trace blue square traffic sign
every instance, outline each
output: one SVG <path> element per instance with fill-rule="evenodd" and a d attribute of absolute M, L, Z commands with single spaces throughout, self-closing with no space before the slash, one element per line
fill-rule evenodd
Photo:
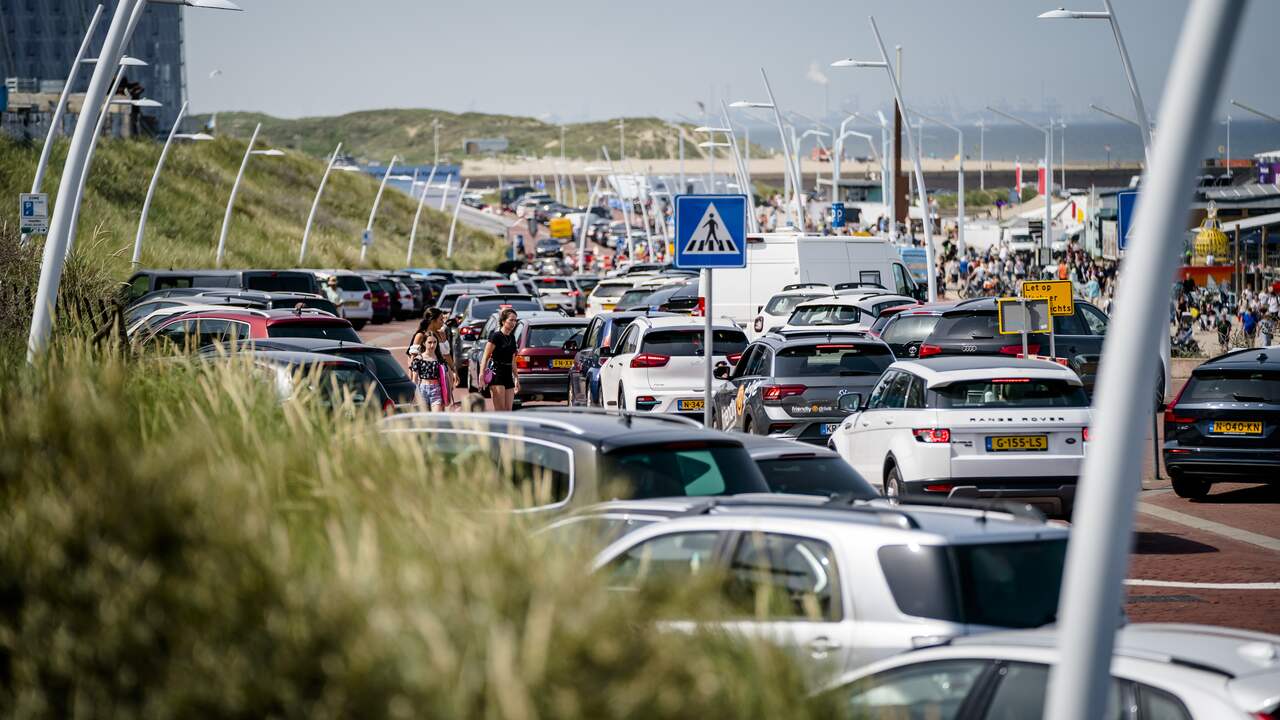
<path fill-rule="evenodd" d="M 691 269 L 716 268 L 740 268 L 746 266 L 747 199 L 745 195 L 680 195 L 675 198 L 675 267 Z"/>
<path fill-rule="evenodd" d="M 1117 192 L 1117 244 L 1120 251 L 1126 251 L 1131 230 L 1132 232 L 1134 218 L 1136 214 L 1136 205 L 1138 197 L 1138 190 Z"/>

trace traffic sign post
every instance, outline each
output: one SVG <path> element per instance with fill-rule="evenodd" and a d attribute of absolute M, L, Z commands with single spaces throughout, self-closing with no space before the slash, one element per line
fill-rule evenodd
<path fill-rule="evenodd" d="M 1049 302 L 1049 313 L 1053 317 L 1074 315 L 1073 283 L 1069 280 L 1051 280 L 1047 281 L 1024 281 L 1021 288 L 1020 295 L 1026 299 L 1043 300 Z M 1056 358 L 1055 333 L 1051 323 L 1049 334 L 1049 355 Z"/>
<path fill-rule="evenodd" d="M 832 228 L 841 228 L 845 227 L 845 207 L 843 202 L 831 202 L 832 224 Z"/>
<path fill-rule="evenodd" d="M 1139 191 L 1133 190 L 1117 192 L 1117 246 L 1119 251 L 1124 252 L 1127 248 L 1127 241 L 1133 226 L 1133 222 L 1136 212 L 1136 204 Z"/>
<path fill-rule="evenodd" d="M 998 330 L 1001 335 L 1021 334 L 1024 358 L 1029 356 L 1028 345 L 1028 334 L 1051 334 L 1052 326 L 1052 318 L 1047 300 L 1018 297 L 1012 298 L 1001 298 L 997 300 L 998 322 Z"/>
<path fill-rule="evenodd" d="M 367 229 L 362 232 L 361 242 L 362 248 L 367 248 L 373 246 L 373 230 Z"/>
<path fill-rule="evenodd" d="M 746 266 L 747 199 L 745 195 L 680 195 L 674 199 L 675 219 L 675 244 L 674 265 L 678 268 L 701 270 L 704 299 L 704 354 L 705 358 L 704 391 L 704 426 L 711 427 L 713 410 L 712 395 L 714 338 L 712 325 L 713 311 L 712 268 L 741 268 Z"/>
<path fill-rule="evenodd" d="M 21 193 L 19 197 L 20 221 L 20 235 L 42 235 L 47 234 L 49 228 L 48 195 L 44 193 Z"/>

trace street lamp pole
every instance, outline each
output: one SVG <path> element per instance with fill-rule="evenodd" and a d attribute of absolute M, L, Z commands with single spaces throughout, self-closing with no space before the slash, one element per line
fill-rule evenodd
<path fill-rule="evenodd" d="M 309 237 L 323 192 L 342 148 L 341 141 L 336 147 L 327 164 L 308 215 L 301 244 L 298 263 L 300 267 L 303 265 L 309 241 Z"/>
<path fill-rule="evenodd" d="M 960 255 L 964 254 L 966 246 L 965 239 L 965 181 L 964 158 L 964 137 L 962 129 L 920 112 L 916 111 L 915 115 L 924 120 L 929 121 L 956 132 L 958 137 L 958 147 L 959 163 L 957 177 L 958 190 L 957 195 L 957 251 Z"/>
<path fill-rule="evenodd" d="M 50 126 L 40 155 L 32 185 L 31 193 L 40 193 L 51 153 L 54 139 L 63 118 L 73 83 L 83 61 L 96 28 L 103 12 L 103 7 L 100 3 L 96 8 L 71 67 L 50 121 Z M 24 234 L 21 239 L 21 243 L 24 248 L 29 242 L 29 236 Z"/>
<path fill-rule="evenodd" d="M 469 185 L 469 178 L 464 180 L 459 192 L 458 199 L 455 204 L 448 238 L 446 256 L 450 258 L 452 257 L 456 227 L 460 209 L 463 204 L 462 199 Z"/>
<path fill-rule="evenodd" d="M 251 156 L 257 154 L 272 156 L 282 155 L 282 151 L 270 149 L 258 151 L 254 149 L 261 127 L 261 123 L 257 123 L 250 139 L 226 206 L 216 253 L 216 267 L 222 267 L 225 256 L 225 247 L 231 221 L 234 204 L 248 163 Z"/>
<path fill-rule="evenodd" d="M 784 152 L 784 159 L 788 165 L 793 195 L 795 199 L 795 205 L 798 228 L 803 233 L 805 226 L 804 207 L 799 195 L 799 179 L 796 175 L 796 169 L 793 159 L 797 149 L 789 145 L 783 126 L 782 115 L 764 69 L 761 67 L 761 75 L 769 101 L 765 107 L 772 109 Z"/>
<path fill-rule="evenodd" d="M 398 159 L 394 154 L 384 173 L 374 200 L 364 233 L 370 235 L 370 242 L 372 239 L 372 231 L 376 216 L 386 185 Z M 362 237 L 361 248 L 360 261 L 363 265 L 365 261 L 368 247 L 370 243 L 366 243 Z"/>
<path fill-rule="evenodd" d="M 431 185 L 437 169 L 433 166 L 423 187 L 422 193 L 419 197 L 417 208 L 415 214 L 406 256 L 406 266 L 412 266 L 412 257 L 416 241 L 420 218 L 428 191 Z M 499 199 L 500 197 L 500 185 L 499 183 Z"/>
<path fill-rule="evenodd" d="M 190 104 L 184 101 L 176 117 L 170 132 L 162 149 L 147 191 L 141 211 L 131 262 L 132 266 L 136 268 L 140 263 L 140 257 L 145 229 L 150 207 L 158 182 L 158 178 L 180 125 Z"/>
<path fill-rule="evenodd" d="M 1230 99 L 1230 104 L 1258 116 L 1276 123 L 1280 123 L 1280 117 L 1275 116 L 1239 102 L 1234 99 Z"/>
<path fill-rule="evenodd" d="M 980 139 L 980 166 L 979 170 L 980 178 L 980 190 L 985 191 L 985 134 L 986 130 L 985 123 L 985 119 L 980 119 L 978 124 Z"/>

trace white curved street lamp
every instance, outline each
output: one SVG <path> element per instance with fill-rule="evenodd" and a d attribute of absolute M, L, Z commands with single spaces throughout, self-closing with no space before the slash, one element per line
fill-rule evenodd
<path fill-rule="evenodd" d="M 323 192 L 341 151 L 342 145 L 340 141 L 335 148 L 326 166 L 313 201 L 304 230 L 300 250 L 298 263 L 300 267 L 303 265 L 309 242 L 309 237 Z"/>
<path fill-rule="evenodd" d="M 145 229 L 151 204 L 158 182 L 158 178 L 163 167 L 172 144 L 175 139 L 181 139 L 199 142 L 213 140 L 213 136 L 203 133 L 185 134 L 176 132 L 186 114 L 189 104 L 185 101 L 180 108 L 167 139 L 161 152 L 147 191 L 141 211 L 136 235 L 131 264 L 135 268 L 140 265 L 140 258 Z"/>
<path fill-rule="evenodd" d="M 226 241 L 230 226 L 234 204 L 248 164 L 250 157 L 254 155 L 261 155 L 271 157 L 276 157 L 284 155 L 282 151 L 271 149 L 256 150 L 255 146 L 261 127 L 261 123 L 257 123 L 248 144 L 228 200 L 220 232 L 219 241 L 216 252 L 216 267 L 222 267 L 225 256 Z"/>
<path fill-rule="evenodd" d="M 965 186 L 964 163 L 964 136 L 961 128 L 920 112 L 916 110 L 915 115 L 920 118 L 956 132 L 958 136 L 958 158 L 959 164 L 957 174 L 958 189 L 957 194 L 958 203 L 957 210 L 957 252 L 963 256 L 965 249 Z"/>
<path fill-rule="evenodd" d="M 1234 99 L 1230 99 L 1230 104 L 1258 116 L 1276 123 L 1280 123 L 1280 117 L 1267 113 L 1240 102 Z"/>
<path fill-rule="evenodd" d="M 365 233 L 370 239 L 370 243 L 366 243 L 363 237 L 361 243 L 360 261 L 363 265 L 365 261 L 368 247 L 372 240 L 372 231 L 377 211 L 384 193 L 385 187 L 399 158 L 397 156 L 393 156 L 385 171 L 374 200 L 366 226 Z"/>

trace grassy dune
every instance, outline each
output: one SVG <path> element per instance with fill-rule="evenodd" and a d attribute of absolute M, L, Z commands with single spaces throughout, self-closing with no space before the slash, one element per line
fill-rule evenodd
<path fill-rule="evenodd" d="M 210 143 L 174 144 L 151 206 L 141 263 L 148 267 L 212 267 L 226 202 L 244 151 L 244 141 L 224 137 Z M 297 152 L 276 158 L 256 156 L 250 162 L 238 196 L 227 243 L 227 267 L 295 267 L 305 221 L 324 167 L 323 161 Z M 128 273 L 139 213 L 161 146 L 151 141 L 111 140 L 99 144 L 81 213 L 76 250 L 79 259 L 123 279 Z M 330 178 L 313 230 L 306 265 L 316 267 L 359 267 L 359 242 L 377 187 L 377 180 L 358 173 L 334 173 Z M 423 266 L 485 267 L 500 261 L 501 243 L 491 236 L 459 226 L 452 263 L 443 258 L 451 216 L 429 208 L 423 212 L 413 264 Z M 416 203 L 401 192 L 386 191 L 375 226 L 375 243 L 368 256 L 368 268 L 403 267 Z M 0 137 L 0 196 L 11 198 L 29 189 L 40 147 L 16 143 Z M 53 199 L 67 148 L 65 140 L 56 147 L 45 187 Z M 4 212 L 0 224 L 12 232 L 16 215 Z"/>

